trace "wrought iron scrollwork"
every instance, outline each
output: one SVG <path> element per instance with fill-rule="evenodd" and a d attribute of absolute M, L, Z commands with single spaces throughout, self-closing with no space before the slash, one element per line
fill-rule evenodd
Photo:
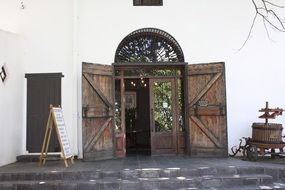
<path fill-rule="evenodd" d="M 256 146 L 249 143 L 249 141 L 252 139 L 244 137 L 241 140 L 240 138 L 240 142 L 238 147 L 235 146 L 231 148 L 231 152 L 233 153 L 228 156 L 232 157 L 236 156 L 239 152 L 241 152 L 244 159 L 247 159 L 251 161 L 256 161 L 258 157 L 258 151 Z"/>
<path fill-rule="evenodd" d="M 181 48 L 176 40 L 169 34 L 161 30 L 154 28 L 144 28 L 135 31 L 130 34 L 123 39 L 119 45 L 116 51 L 115 58 L 115 62 L 137 62 L 135 63 L 144 62 L 184 62 L 184 56 Z"/>

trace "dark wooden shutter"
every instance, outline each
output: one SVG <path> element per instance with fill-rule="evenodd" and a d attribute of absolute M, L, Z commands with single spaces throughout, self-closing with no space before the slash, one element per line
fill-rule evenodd
<path fill-rule="evenodd" d="M 101 65 L 97 64 L 83 63 L 82 70 L 82 95 L 83 117 L 82 121 L 83 133 L 83 154 L 84 160 L 96 160 L 114 158 L 114 86 L 113 67 L 109 65 Z"/>
<path fill-rule="evenodd" d="M 227 144 L 227 127 L 226 104 L 225 68 L 223 63 L 212 63 L 208 64 L 194 64 L 188 66 L 188 99 L 190 135 L 190 152 L 192 156 L 227 156 L 228 147 Z"/>
<path fill-rule="evenodd" d="M 133 5 L 136 6 L 162 6 L 163 4 L 163 0 L 133 0 Z"/>
<path fill-rule="evenodd" d="M 41 149 L 44 137 L 47 121 L 49 113 L 49 105 L 51 104 L 56 106 L 61 105 L 61 78 L 63 77 L 62 73 L 40 73 L 36 74 L 26 74 L 25 76 L 27 79 L 27 134 L 26 147 L 28 152 L 32 153 L 41 152 Z M 59 144 L 54 130 L 50 140 L 49 152 L 55 152 L 60 151 Z"/>

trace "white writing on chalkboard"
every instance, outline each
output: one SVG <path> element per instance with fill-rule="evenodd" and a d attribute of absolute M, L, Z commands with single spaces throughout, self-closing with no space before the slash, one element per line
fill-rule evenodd
<path fill-rule="evenodd" d="M 59 139 L 62 145 L 64 156 L 67 158 L 72 156 L 72 153 L 68 137 L 67 133 L 63 116 L 62 110 L 61 108 L 53 107 L 54 118 L 57 126 L 59 135 Z"/>

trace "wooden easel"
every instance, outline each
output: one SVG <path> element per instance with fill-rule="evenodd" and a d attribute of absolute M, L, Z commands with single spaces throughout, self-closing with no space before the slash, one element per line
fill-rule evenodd
<path fill-rule="evenodd" d="M 61 107 L 54 107 L 50 104 L 50 110 L 48 119 L 43 143 L 39 162 L 39 166 L 43 166 L 45 164 L 47 157 L 50 140 L 51 135 L 53 127 L 55 127 L 57 135 L 61 150 L 61 157 L 64 161 L 66 167 L 68 167 L 68 162 L 66 161 L 70 160 L 73 165 L 74 161 L 74 157 L 71 152 L 69 141 L 66 130 L 63 118 L 62 113 Z"/>

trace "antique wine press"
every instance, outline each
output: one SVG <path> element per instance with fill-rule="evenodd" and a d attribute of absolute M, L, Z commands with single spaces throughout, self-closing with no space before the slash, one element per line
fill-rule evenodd
<path fill-rule="evenodd" d="M 273 123 L 269 123 L 268 120 L 271 119 L 275 119 L 276 117 L 277 116 L 282 115 L 283 109 L 279 108 L 277 108 L 273 109 L 268 107 L 268 102 L 266 102 L 266 104 L 265 108 L 260 109 L 259 112 L 263 112 L 263 114 L 258 118 L 261 118 L 265 119 L 265 123 L 253 123 L 252 126 L 252 138 L 248 140 L 248 143 L 251 148 L 253 152 L 258 150 L 259 148 L 259 152 L 262 156 L 265 154 L 265 150 L 270 149 L 271 149 L 271 157 L 274 157 L 275 153 L 275 149 L 277 148 L 282 152 L 285 145 L 285 144 L 282 140 L 282 131 L 283 129 L 282 124 Z"/>

